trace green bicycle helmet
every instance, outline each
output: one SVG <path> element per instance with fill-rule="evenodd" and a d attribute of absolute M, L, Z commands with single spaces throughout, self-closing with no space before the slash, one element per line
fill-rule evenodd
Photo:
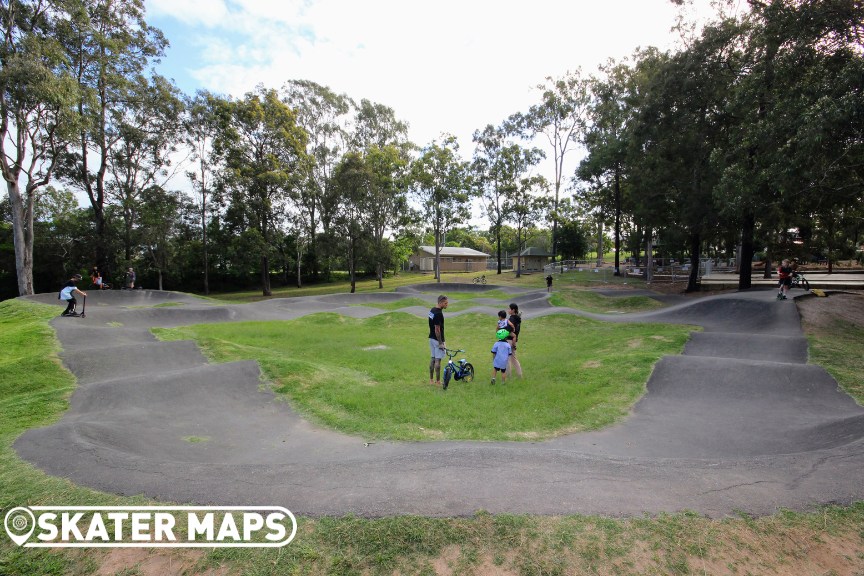
<path fill-rule="evenodd" d="M 498 340 L 504 340 L 508 338 L 510 334 L 510 332 L 506 329 L 498 329 L 496 333 Z"/>

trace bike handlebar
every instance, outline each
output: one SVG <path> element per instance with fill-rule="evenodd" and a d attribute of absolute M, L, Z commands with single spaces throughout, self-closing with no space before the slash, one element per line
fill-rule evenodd
<path fill-rule="evenodd" d="M 465 352 L 465 350 L 461 349 L 456 350 L 452 349 L 445 348 L 444 350 L 446 354 L 452 358 L 456 355 L 461 352 Z"/>

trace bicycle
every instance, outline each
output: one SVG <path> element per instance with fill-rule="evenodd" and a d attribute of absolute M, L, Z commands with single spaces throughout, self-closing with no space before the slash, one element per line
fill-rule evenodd
<path fill-rule="evenodd" d="M 473 284 L 480 284 L 484 285 L 488 283 L 487 282 L 485 275 L 481 275 L 481 276 L 473 278 Z"/>
<path fill-rule="evenodd" d="M 466 352 L 462 349 L 454 350 L 445 348 L 445 352 L 450 359 L 444 369 L 443 382 L 443 389 L 446 390 L 452 377 L 456 380 L 461 380 L 465 382 L 472 382 L 474 378 L 474 367 L 464 358 L 460 359 L 457 365 L 452 359 L 461 352 Z"/>
<path fill-rule="evenodd" d="M 810 287 L 809 283 L 802 273 L 798 272 L 793 272 L 790 288 L 794 288 L 799 287 L 809 292 L 810 291 Z"/>

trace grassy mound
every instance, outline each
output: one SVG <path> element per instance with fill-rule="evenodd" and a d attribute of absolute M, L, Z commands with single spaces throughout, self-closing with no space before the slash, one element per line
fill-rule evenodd
<path fill-rule="evenodd" d="M 195 339 L 213 361 L 257 360 L 277 391 L 287 395 L 300 412 L 334 429 L 371 438 L 411 440 L 462 439 L 487 440 L 529 440 L 606 426 L 624 415 L 643 392 L 653 366 L 662 355 L 680 353 L 691 328 L 656 324 L 610 324 L 568 315 L 549 316 L 524 322 L 518 352 L 525 378 L 509 377 L 506 384 L 490 385 L 492 349 L 496 318 L 471 313 L 446 320 L 447 346 L 465 349 L 464 357 L 475 366 L 476 377 L 473 383 L 453 382 L 447 392 L 428 384 L 429 353 L 425 321 L 404 313 L 393 312 L 361 320 L 330 314 L 318 314 L 291 321 L 257 322 L 209 325 L 155 330 L 161 339 Z"/>

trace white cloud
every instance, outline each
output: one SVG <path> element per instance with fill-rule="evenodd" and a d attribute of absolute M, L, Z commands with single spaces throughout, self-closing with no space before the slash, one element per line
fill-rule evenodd
<path fill-rule="evenodd" d="M 222 0 L 147 0 L 148 14 L 158 16 L 170 16 L 190 26 L 197 26 L 214 27 L 223 24 L 228 13 L 227 8 Z"/>
<path fill-rule="evenodd" d="M 485 0 L 439 0 L 431 3 L 406 0 L 308 0 L 234 0 L 226 3 L 219 0 L 147 0 L 149 15 L 174 19 L 187 25 L 186 34 L 195 35 L 200 52 L 189 65 L 191 75 L 203 88 L 239 96 L 260 84 L 278 88 L 288 79 L 310 79 L 356 99 L 367 98 L 387 105 L 411 125 L 411 138 L 422 146 L 445 131 L 458 135 L 466 155 L 470 155 L 472 132 L 490 123 L 497 124 L 514 112 L 525 110 L 538 96 L 532 89 L 547 76 L 555 77 L 580 66 L 587 75 L 610 56 L 619 59 L 632 53 L 637 46 L 670 47 L 676 36 L 670 32 L 676 10 L 669 0 L 607 0 L 600 2 Z M 704 14 L 709 0 L 697 0 Z"/>

